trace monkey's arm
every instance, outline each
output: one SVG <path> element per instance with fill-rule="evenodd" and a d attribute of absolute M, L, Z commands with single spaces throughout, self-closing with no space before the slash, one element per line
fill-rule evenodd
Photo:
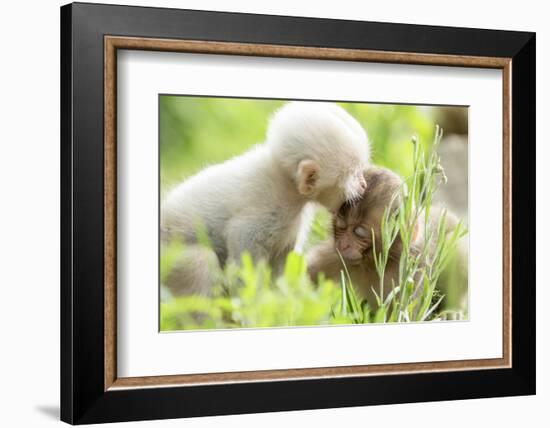
<path fill-rule="evenodd" d="M 341 262 L 335 250 L 333 239 L 330 239 L 319 244 L 314 247 L 308 252 L 306 257 L 308 268 L 308 272 L 311 279 L 317 284 L 319 274 L 324 273 L 325 277 L 333 280 L 334 281 L 338 281 L 340 277 L 340 270 L 343 269 Z"/>

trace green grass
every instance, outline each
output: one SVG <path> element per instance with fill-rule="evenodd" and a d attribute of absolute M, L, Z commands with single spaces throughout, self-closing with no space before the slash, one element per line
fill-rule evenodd
<path fill-rule="evenodd" d="M 280 326 L 334 324 L 339 320 L 335 316 L 340 312 L 332 307 L 340 298 L 340 289 L 329 280 L 321 280 L 317 286 L 311 282 L 306 272 L 307 267 L 303 256 L 292 252 L 287 256 L 284 272 L 280 277 L 273 280 L 269 266 L 262 261 L 255 265 L 248 253 L 242 254 L 240 265 L 230 264 L 224 268 L 224 280 L 210 297 L 198 296 L 188 296 L 176 298 L 161 304 L 161 330 L 169 330 L 215 328 L 251 328 Z"/>
<path fill-rule="evenodd" d="M 380 282 L 372 285 L 377 302 L 366 302 L 357 296 L 343 260 L 340 282 L 336 283 L 321 276 L 315 284 L 309 279 L 305 258 L 294 252 L 288 253 L 283 274 L 274 278 L 268 265 L 262 261 L 254 264 L 249 254 L 243 253 L 239 264 L 229 264 L 223 268 L 222 280 L 216 286 L 211 296 L 188 296 L 169 299 L 161 304 L 161 330 L 246 328 L 425 321 L 446 317 L 455 310 L 441 306 L 444 295 L 437 287 L 440 279 L 452 259 L 458 240 L 467 233 L 461 221 L 450 231 L 446 230 L 447 213 L 442 210 L 433 228 L 428 220 L 431 214 L 433 196 L 445 179 L 436 151 L 441 139 L 441 131 L 436 127 L 433 142 L 421 145 L 416 137 L 410 142 L 408 175 L 402 187 L 399 208 L 393 212 L 386 210 L 381 226 L 381 248 L 373 247 L 376 268 Z M 399 237 L 404 247 L 399 262 L 399 278 L 388 294 L 384 288 L 384 279 L 390 246 Z M 329 214 L 320 210 L 314 221 L 308 241 L 314 243 L 327 238 Z M 165 277 L 182 246 L 174 244 L 164 248 L 161 254 L 161 282 Z M 421 253 L 413 251 L 413 236 L 416 226 L 422 228 L 424 243 Z"/>
<path fill-rule="evenodd" d="M 435 317 L 444 296 L 440 294 L 434 303 L 438 281 L 455 253 L 459 239 L 466 235 L 466 229 L 461 221 L 450 230 L 446 227 L 447 213 L 444 208 L 434 220 L 435 214 L 431 211 L 433 197 L 439 187 L 446 179 L 436 151 L 442 138 L 442 132 L 437 126 L 432 149 L 426 154 L 420 148 L 417 138 L 413 138 L 413 174 L 405 180 L 401 190 L 401 202 L 397 210 L 392 213 L 386 208 L 381 225 L 381 249 L 373 245 L 373 252 L 376 270 L 379 278 L 378 294 L 373 283 L 372 285 L 377 301 L 377 321 L 384 322 L 425 321 Z M 399 273 L 397 283 L 393 284 L 391 293 L 385 293 L 384 286 L 385 269 L 388 261 L 390 247 L 399 236 L 403 247 L 399 262 Z M 419 233 L 423 241 L 419 251 L 414 251 L 413 236 Z"/>

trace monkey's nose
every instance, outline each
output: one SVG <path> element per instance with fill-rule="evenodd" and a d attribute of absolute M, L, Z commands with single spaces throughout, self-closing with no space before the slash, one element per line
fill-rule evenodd
<path fill-rule="evenodd" d="M 342 252 L 346 251 L 350 248 L 350 244 L 348 243 L 344 243 L 346 244 L 340 244 L 340 251 Z"/>

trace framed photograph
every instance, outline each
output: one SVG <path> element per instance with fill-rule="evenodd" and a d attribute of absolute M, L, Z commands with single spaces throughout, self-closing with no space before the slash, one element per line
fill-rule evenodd
<path fill-rule="evenodd" d="M 75 3 L 61 7 L 61 420 L 77 424 L 535 394 L 535 33 Z"/>

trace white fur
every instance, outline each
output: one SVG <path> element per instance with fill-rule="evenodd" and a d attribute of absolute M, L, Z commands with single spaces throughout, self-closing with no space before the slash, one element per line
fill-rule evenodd
<path fill-rule="evenodd" d="M 161 209 L 161 230 L 165 240 L 175 237 L 193 241 L 195 226 L 199 221 L 206 227 L 213 249 L 223 265 L 228 258 L 237 260 L 243 250 L 248 250 L 255 259 L 264 258 L 273 266 L 280 264 L 288 252 L 294 248 L 297 237 L 310 220 L 302 211 L 308 202 L 321 202 L 330 209 L 335 209 L 347 199 L 355 198 L 358 193 L 358 177 L 362 177 L 369 158 L 368 142 L 365 133 L 359 124 L 341 108 L 333 104 L 306 102 L 290 102 L 276 112 L 270 123 L 266 142 L 255 147 L 241 155 L 205 169 L 177 186 L 167 195 Z M 301 160 L 315 160 L 320 168 L 315 190 L 311 195 L 303 195 L 297 190 L 296 171 Z"/>
<path fill-rule="evenodd" d="M 369 159 L 369 146 L 366 133 L 359 123 L 342 108 L 333 103 L 315 102 L 290 102 L 276 112 L 271 121 L 267 134 L 267 144 L 271 147 L 273 156 L 279 159 L 281 166 L 292 175 L 297 169 L 298 163 L 305 158 L 317 161 L 322 172 L 320 187 L 339 185 L 345 192 L 345 198 L 354 198 L 360 195 L 355 194 L 358 182 L 363 176 L 363 170 Z"/>

